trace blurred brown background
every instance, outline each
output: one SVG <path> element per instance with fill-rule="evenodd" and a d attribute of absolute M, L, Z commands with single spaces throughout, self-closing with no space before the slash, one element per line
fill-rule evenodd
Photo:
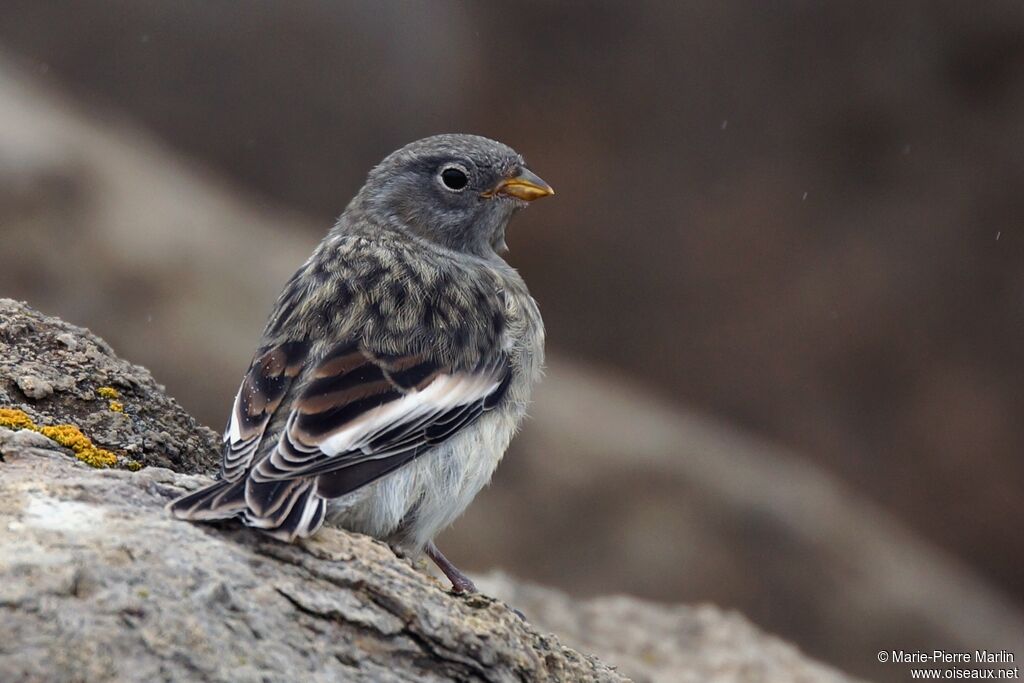
<path fill-rule="evenodd" d="M 0 291 L 93 328 L 130 359 L 148 365 L 189 410 L 217 429 L 275 291 L 357 190 L 368 168 L 395 147 L 430 133 L 465 130 L 495 137 L 516 147 L 559 194 L 518 217 L 510 232 L 510 261 L 522 271 L 544 312 L 553 354 L 572 355 L 610 378 L 795 452 L 804 466 L 825 472 L 985 579 L 1011 609 L 1024 604 L 1024 505 L 1024 247 L 1024 5 L 1019 2 L 794 2 L 593 3 L 79 2 L 71 4 L 8 0 L 0 10 L 0 44 L 33 80 L 73 94 L 95 116 L 130 131 L 143 127 L 202 169 L 197 177 L 241 196 L 240 224 L 216 235 L 198 223 L 159 223 L 183 207 L 148 205 L 146 183 L 129 193 L 139 209 L 110 243 L 92 242 L 78 223 L 89 182 L 67 185 L 42 172 L 40 200 L 15 182 L 0 201 L 31 219 L 5 222 L 10 241 Z M 489 549 L 475 526 L 462 543 L 469 567 L 475 537 L 486 560 L 582 592 L 626 591 L 661 600 L 714 600 L 734 605 L 832 660 L 842 659 L 814 634 L 819 625 L 786 613 L 754 584 L 746 594 L 700 589 L 684 568 L 666 560 L 650 581 L 629 581 L 637 572 L 599 573 L 621 548 L 580 544 L 576 575 L 545 555 L 563 551 L 541 544 L 529 557 Z M 652 507 L 638 534 L 672 524 L 664 510 L 699 491 L 654 489 L 637 481 L 589 501 L 562 525 L 612 524 L 599 513 L 620 498 L 674 501 Z M 532 508 L 529 473 L 509 456 L 487 504 L 521 490 L 505 512 Z M 97 260 L 118 250 L 119 269 L 46 262 L 54 234 L 64 249 L 90 249 Z M 223 266 L 202 271 L 177 232 L 189 232 Z M 213 352 L 184 341 L 214 335 L 224 363 L 198 367 Z M 161 263 L 143 261 L 134 250 L 157 239 L 163 246 Z M 245 309 L 242 326 L 213 328 L 231 308 Z M 805 581 L 797 555 L 786 560 L 795 584 Z M 756 573 L 763 556 L 732 559 Z M 640 424 L 625 415 L 617 431 L 628 436 Z M 18 159 L 7 158 L 0 171 L 18 177 Z M 269 239 L 277 224 L 292 230 L 282 242 Z M 549 518 L 567 514 L 554 496 Z M 161 225 L 157 236 L 132 226 Z M 266 280 L 266 292 L 242 285 Z M 666 531 L 659 543 L 683 543 Z"/>

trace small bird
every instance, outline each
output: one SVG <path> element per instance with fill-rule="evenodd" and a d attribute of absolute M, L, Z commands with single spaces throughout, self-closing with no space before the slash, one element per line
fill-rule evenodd
<path fill-rule="evenodd" d="M 197 521 L 236 518 L 285 542 L 310 536 L 326 523 L 385 540 L 413 557 L 424 551 L 451 580 L 454 592 L 476 591 L 473 583 L 438 550 L 433 538 L 460 515 L 492 475 L 518 427 L 543 364 L 544 329 L 539 310 L 520 275 L 504 261 L 506 227 L 514 213 L 536 199 L 555 194 L 552 188 L 527 167 L 522 157 L 506 145 L 475 135 L 447 134 L 425 138 L 397 150 L 376 166 L 329 233 L 283 288 L 270 315 L 255 355 L 237 393 L 224 435 L 220 478 L 214 484 L 170 503 L 169 510 L 177 518 Z"/>

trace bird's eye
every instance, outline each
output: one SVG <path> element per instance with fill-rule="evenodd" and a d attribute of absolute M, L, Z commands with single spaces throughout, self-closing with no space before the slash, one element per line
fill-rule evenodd
<path fill-rule="evenodd" d="M 468 176 L 465 170 L 455 166 L 448 166 L 441 171 L 440 176 L 442 182 L 448 190 L 457 191 L 462 191 L 468 184 Z"/>

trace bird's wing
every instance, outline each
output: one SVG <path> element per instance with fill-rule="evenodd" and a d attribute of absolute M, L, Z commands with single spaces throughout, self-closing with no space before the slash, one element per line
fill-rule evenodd
<path fill-rule="evenodd" d="M 304 373 L 304 382 L 291 399 L 290 412 L 276 447 L 251 468 L 248 498 L 257 497 L 255 489 L 274 490 L 280 487 L 260 485 L 318 476 L 318 492 L 325 497 L 335 497 L 350 492 L 399 467 L 471 424 L 484 412 L 494 408 L 506 392 L 513 373 L 505 357 L 482 362 L 472 369 L 455 369 L 418 354 L 391 356 L 372 353 L 354 343 L 339 345 Z M 250 505 L 262 509 L 261 501 L 251 499 Z"/>
<path fill-rule="evenodd" d="M 222 478 L 229 481 L 237 481 L 252 464 L 253 457 L 264 435 L 267 426 L 295 378 L 303 367 L 310 346 L 308 342 L 293 341 L 262 348 L 257 351 L 237 393 L 223 439 L 222 466 Z"/>

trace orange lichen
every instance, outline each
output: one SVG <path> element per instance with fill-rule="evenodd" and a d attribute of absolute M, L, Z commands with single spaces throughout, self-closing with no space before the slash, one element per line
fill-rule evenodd
<path fill-rule="evenodd" d="M 94 467 L 100 468 L 114 466 L 117 462 L 117 457 L 114 453 L 98 447 L 76 427 L 72 425 L 38 426 L 27 414 L 20 410 L 11 408 L 0 408 L 0 426 L 16 430 L 25 429 L 37 432 L 72 450 L 78 459 Z"/>

